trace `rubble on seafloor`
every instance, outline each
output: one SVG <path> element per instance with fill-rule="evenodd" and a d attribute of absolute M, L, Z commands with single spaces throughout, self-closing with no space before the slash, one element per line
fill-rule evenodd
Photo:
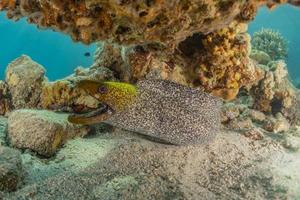
<path fill-rule="evenodd" d="M 287 66 L 284 60 L 277 60 L 262 49 L 251 48 L 251 39 L 247 32 L 247 23 L 253 19 L 259 6 L 266 5 L 271 8 L 281 3 L 288 3 L 299 6 L 300 2 L 296 0 L 207 1 L 203 0 L 181 1 L 76 1 L 28 1 L 2 0 L 0 4 L 0 10 L 6 10 L 9 18 L 16 19 L 27 17 L 28 21 L 44 28 L 48 27 L 69 34 L 74 40 L 88 43 L 106 39 L 98 44 L 93 65 L 89 68 L 77 67 L 71 75 L 63 79 L 51 82 L 46 78 L 44 67 L 35 62 L 29 57 L 24 55 L 11 62 L 7 68 L 5 81 L 0 81 L 0 121 L 0 199 L 179 199 L 300 199 L 299 153 L 300 147 L 300 99 L 299 92 L 290 82 L 288 78 Z M 73 125 L 66 119 L 69 113 L 87 112 L 98 108 L 99 102 L 85 91 L 75 86 L 81 80 L 104 81 L 120 81 L 134 84 L 143 79 L 164 79 L 207 92 L 224 100 L 221 112 L 222 129 L 216 134 L 216 138 L 205 145 L 174 146 L 158 143 L 138 134 L 103 124 L 92 126 Z"/>

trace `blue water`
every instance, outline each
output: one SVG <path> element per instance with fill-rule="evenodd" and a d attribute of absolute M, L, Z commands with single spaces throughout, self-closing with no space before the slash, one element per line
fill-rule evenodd
<path fill-rule="evenodd" d="M 59 79 L 71 74 L 76 67 L 79 66 L 87 67 L 91 65 L 93 61 L 93 54 L 96 45 L 88 46 L 78 43 L 74 43 L 67 35 L 49 30 L 40 30 L 36 28 L 36 26 L 28 24 L 25 19 L 15 22 L 6 19 L 5 14 L 1 13 L 0 18 L 0 79 L 3 80 L 6 67 L 11 61 L 23 54 L 29 55 L 31 58 L 45 67 L 47 71 L 46 75 L 51 80 Z M 88 57 L 84 56 L 85 52 L 90 52 L 92 56 Z"/>
<path fill-rule="evenodd" d="M 295 84 L 300 83 L 300 9 L 287 5 L 283 5 L 272 11 L 270 11 L 266 8 L 261 8 L 255 20 L 251 23 L 249 27 L 249 31 L 251 35 L 255 32 L 260 30 L 263 28 L 270 28 L 279 31 L 289 42 L 288 46 L 289 46 L 288 58 L 287 61 L 290 77 Z"/>

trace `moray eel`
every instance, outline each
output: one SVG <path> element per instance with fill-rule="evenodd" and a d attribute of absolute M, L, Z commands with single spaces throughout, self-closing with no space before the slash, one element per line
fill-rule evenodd
<path fill-rule="evenodd" d="M 220 125 L 220 115 L 221 103 L 220 99 L 202 91 L 183 86 L 166 80 L 142 80 L 135 86 L 126 83 L 110 82 L 80 81 L 78 87 L 83 89 L 102 103 L 102 106 L 97 110 L 90 113 L 69 115 L 69 121 L 78 124 L 90 124 L 104 122 L 120 128 L 141 134 L 159 141 L 177 145 L 183 145 L 207 143 L 218 133 Z"/>

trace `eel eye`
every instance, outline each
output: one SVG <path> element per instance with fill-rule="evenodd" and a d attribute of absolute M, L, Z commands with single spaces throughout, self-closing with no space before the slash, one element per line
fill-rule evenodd
<path fill-rule="evenodd" d="M 98 92 L 101 94 L 106 94 L 108 91 L 107 87 L 103 86 L 101 86 L 98 88 Z"/>

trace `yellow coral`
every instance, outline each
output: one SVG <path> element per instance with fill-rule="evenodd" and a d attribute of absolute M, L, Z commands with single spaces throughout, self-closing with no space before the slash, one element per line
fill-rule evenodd
<path fill-rule="evenodd" d="M 207 35 L 203 37 L 200 45 L 204 47 L 198 56 L 200 58 L 199 63 L 195 65 L 196 70 L 194 70 L 198 75 L 200 83 L 207 91 L 225 99 L 233 99 L 237 94 L 240 87 L 250 85 L 257 81 L 259 77 L 257 67 L 249 66 L 250 64 L 248 44 L 249 45 L 247 34 L 239 31 L 244 31 L 245 28 L 237 28 L 241 25 L 233 23 L 228 28 L 224 28 L 216 32 Z"/>

